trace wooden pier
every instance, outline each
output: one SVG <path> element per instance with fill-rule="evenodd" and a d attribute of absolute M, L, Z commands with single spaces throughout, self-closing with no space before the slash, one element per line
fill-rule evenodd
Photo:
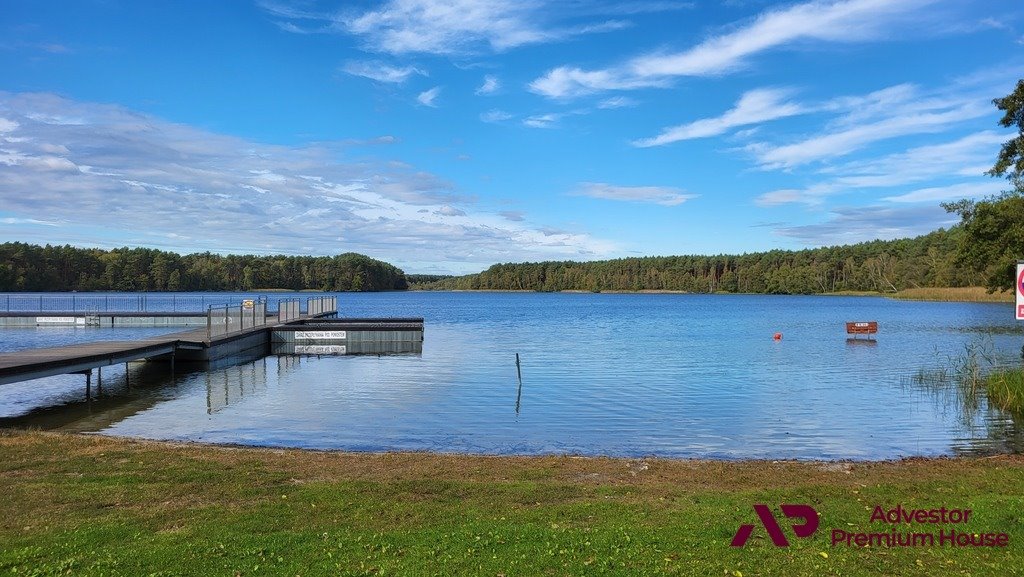
<path fill-rule="evenodd" d="M 213 337 L 206 328 L 181 332 L 135 341 L 105 341 L 19 351 L 0 354 L 0 385 L 57 375 L 78 373 L 86 375 L 87 389 L 90 383 L 92 369 L 142 360 L 168 360 L 173 372 L 175 360 L 209 362 L 237 356 L 262 356 L 271 352 L 271 343 L 274 339 L 294 342 L 296 335 L 315 343 L 321 335 L 333 344 L 336 338 L 354 344 L 381 338 L 388 341 L 422 342 L 423 318 L 389 318 L 343 319 L 323 318 L 334 311 L 299 317 L 283 323 L 267 324 Z"/>
<path fill-rule="evenodd" d="M 207 332 L 203 329 L 178 333 L 136 341 L 105 341 L 55 347 L 26 350 L 0 354 L 0 385 L 61 374 L 82 373 L 97 368 L 141 360 L 165 357 L 172 361 L 180 350 L 202 350 L 210 345 L 204 341 Z"/>

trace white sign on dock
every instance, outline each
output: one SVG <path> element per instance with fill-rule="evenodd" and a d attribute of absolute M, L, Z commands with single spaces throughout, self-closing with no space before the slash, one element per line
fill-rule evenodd
<path fill-rule="evenodd" d="M 1018 261 L 1016 268 L 1016 276 L 1015 291 L 1016 297 L 1015 316 L 1016 320 L 1024 320 L 1024 261 Z"/>
<path fill-rule="evenodd" d="M 36 317 L 36 324 L 51 324 L 68 325 L 85 324 L 85 318 L 67 317 Z"/>
<path fill-rule="evenodd" d="M 294 335 L 296 340 L 343 340 L 347 339 L 347 331 L 295 331 Z"/>
<path fill-rule="evenodd" d="M 347 350 L 346 345 L 296 345 L 293 351 L 297 354 L 332 355 L 330 354 L 345 355 Z"/>

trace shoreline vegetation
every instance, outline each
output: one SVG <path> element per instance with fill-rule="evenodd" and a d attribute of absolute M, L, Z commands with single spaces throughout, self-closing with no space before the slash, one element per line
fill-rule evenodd
<path fill-rule="evenodd" d="M 880 297 L 904 300 L 946 302 L 977 302 L 1010 303 L 1014 302 L 1014 295 L 1007 291 L 990 293 L 985 287 L 973 286 L 969 287 L 934 287 L 906 289 L 893 293 L 873 291 L 842 291 L 819 293 L 810 293 L 804 296 L 839 296 Z M 556 291 L 563 294 L 705 294 L 728 295 L 751 295 L 764 293 L 746 293 L 719 291 L 712 293 L 703 293 L 679 290 L 640 289 L 642 290 L 604 290 L 600 291 L 570 290 Z M 501 289 L 455 289 L 450 292 L 505 293 L 533 293 L 546 291 Z"/>
<path fill-rule="evenodd" d="M 984 379 L 984 385 L 990 402 L 1001 409 L 1012 414 L 1016 417 L 1024 418 L 1024 369 L 1017 368 L 1015 369 L 1002 369 L 989 374 Z"/>
<path fill-rule="evenodd" d="M 5 574 L 300 575 L 763 575 L 991 575 L 1015 573 L 1024 561 L 1024 455 L 869 462 L 721 461 L 556 456 L 502 457 L 424 453 L 350 453 L 157 442 L 89 435 L 5 431 L 0 434 L 0 477 L 7 496 L 0 505 L 0 572 Z M 948 531 L 1008 535 L 1008 546 L 861 547 L 832 542 L 834 530 L 880 535 Z M 871 519 L 876 506 L 887 510 L 902 509 L 971 509 L 969 522 L 960 524 L 888 523 Z M 820 514 L 820 529 L 808 538 L 796 538 L 778 508 L 781 503 L 809 504 Z M 757 520 L 753 504 L 769 504 L 791 544 L 786 548 L 775 547 Z M 728 546 L 742 524 L 755 524 L 752 539 L 742 548 Z"/>
<path fill-rule="evenodd" d="M 7 242 L 0 244 L 0 292 L 105 291 L 164 292 L 279 290 L 349 292 L 405 290 L 482 290 L 540 292 L 610 292 L 728 294 L 873 294 L 927 300 L 1000 301 L 998 297 L 983 296 L 973 288 L 987 284 L 985 274 L 957 262 L 965 232 L 957 227 L 912 238 L 792 251 L 776 250 L 738 255 L 638 257 L 586 262 L 560 261 L 496 264 L 479 273 L 460 276 L 408 274 L 393 265 L 352 252 L 331 257 L 194 254 L 182 255 L 153 249 L 129 248 L 106 250 Z"/>

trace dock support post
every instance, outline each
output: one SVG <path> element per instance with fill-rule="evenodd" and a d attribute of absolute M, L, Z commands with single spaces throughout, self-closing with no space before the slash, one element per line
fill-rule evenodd
<path fill-rule="evenodd" d="M 170 365 L 172 378 L 174 377 L 175 373 L 175 354 L 173 351 L 171 354 Z"/>
<path fill-rule="evenodd" d="M 131 389 L 130 378 L 129 365 L 127 361 L 125 363 L 125 373 L 126 387 L 129 391 Z"/>
<path fill-rule="evenodd" d="M 91 401 L 91 369 L 85 373 L 86 379 L 86 399 Z"/>

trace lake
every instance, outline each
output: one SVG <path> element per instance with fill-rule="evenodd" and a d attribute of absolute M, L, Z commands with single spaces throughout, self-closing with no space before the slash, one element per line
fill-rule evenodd
<path fill-rule="evenodd" d="M 987 364 L 1020 365 L 1024 335 L 1009 304 L 907 302 L 871 297 L 637 294 L 448 293 L 339 293 L 340 316 L 423 316 L 426 322 L 422 354 L 386 356 L 270 356 L 226 368 L 168 374 L 166 364 L 137 364 L 104 369 L 100 398 L 86 403 L 82 375 L 67 375 L 0 387 L 0 426 L 24 426 L 170 440 L 365 451 L 415 450 L 493 454 L 562 454 L 740 459 L 886 459 L 899 457 L 1020 452 L 1024 447 L 1021 425 L 939 374 L 952 371 L 972 351 Z M 0 330 L 0 350 L 164 332 L 168 329 L 41 328 Z M 872 339 L 847 339 L 844 322 L 877 320 L 880 332 Z M 521 386 L 517 374 L 516 353 L 521 359 Z"/>

